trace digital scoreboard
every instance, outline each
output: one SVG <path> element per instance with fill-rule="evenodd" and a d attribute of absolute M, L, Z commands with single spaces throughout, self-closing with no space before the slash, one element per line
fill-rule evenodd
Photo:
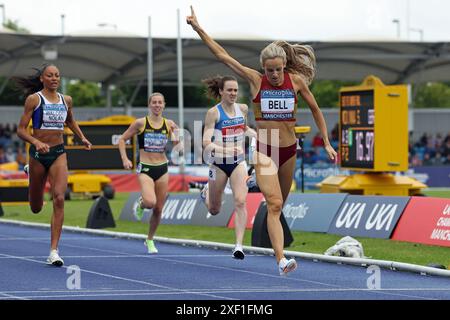
<path fill-rule="evenodd" d="M 64 144 L 67 155 L 68 168 L 70 171 L 111 170 L 124 170 L 118 146 L 120 136 L 124 133 L 135 118 L 128 116 L 116 115 L 93 121 L 83 121 L 77 122 L 84 135 L 92 144 L 91 150 L 85 150 L 85 146 L 77 136 L 67 127 L 64 128 Z M 133 169 L 136 168 L 136 139 L 134 137 L 126 143 L 126 150 L 128 157 L 133 162 Z"/>
<path fill-rule="evenodd" d="M 370 90 L 366 91 L 361 91 L 341 92 L 340 97 L 340 102 L 341 110 L 340 114 L 341 132 L 341 166 L 348 167 L 374 169 L 374 92 Z"/>
<path fill-rule="evenodd" d="M 340 140 L 339 149 L 342 168 L 359 171 L 385 172 L 394 171 L 406 171 L 408 167 L 408 97 L 407 86 L 403 85 L 387 86 L 382 83 L 380 79 L 369 75 L 360 86 L 345 87 L 340 90 L 339 134 Z"/>
<path fill-rule="evenodd" d="M 64 137 L 64 144 L 68 159 L 68 167 L 70 171 L 79 170 L 124 170 L 118 146 L 119 138 L 128 128 L 135 118 L 127 116 L 113 116 L 93 121 L 89 121 L 77 122 L 85 137 L 92 143 L 92 150 L 86 150 L 80 139 L 67 128 Z M 136 150 L 136 137 L 127 142 L 126 147 L 127 156 L 133 162 L 133 170 L 136 166 L 135 154 Z"/>

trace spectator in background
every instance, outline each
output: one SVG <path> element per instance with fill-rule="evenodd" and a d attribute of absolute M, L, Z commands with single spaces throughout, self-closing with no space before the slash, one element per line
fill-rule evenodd
<path fill-rule="evenodd" d="M 426 166 L 430 166 L 435 164 L 435 158 L 432 158 L 430 153 L 428 152 L 427 151 L 424 155 L 424 158 L 422 162 L 422 165 Z"/>
<path fill-rule="evenodd" d="M 447 156 L 444 161 L 443 164 L 446 165 L 450 165 L 450 154 L 447 154 Z"/>
<path fill-rule="evenodd" d="M 5 134 L 5 132 L 4 125 L 0 123 L 0 146 L 3 147 L 8 144 L 8 140 Z"/>
<path fill-rule="evenodd" d="M 8 162 L 6 158 L 6 156 L 4 148 L 1 145 L 0 147 L 0 164 L 2 164 Z"/>
<path fill-rule="evenodd" d="M 428 137 L 426 133 L 423 133 L 423 134 L 419 140 L 420 141 L 416 144 L 417 146 L 418 147 L 426 147 L 428 144 Z"/>
<path fill-rule="evenodd" d="M 12 131 L 11 141 L 14 148 L 17 151 L 19 147 L 23 144 L 23 141 L 18 137 L 17 132 L 17 124 L 14 124 Z"/>
<path fill-rule="evenodd" d="M 441 133 L 437 133 L 436 136 L 436 137 L 434 141 L 435 142 L 434 147 L 435 151 L 436 149 L 437 151 L 444 142 L 444 140 Z"/>
<path fill-rule="evenodd" d="M 12 129 L 10 124 L 8 122 L 5 127 L 4 134 L 5 137 L 9 140 L 11 139 L 12 135 Z"/>
<path fill-rule="evenodd" d="M 437 151 L 434 158 L 433 159 L 434 165 L 442 165 L 444 162 L 445 158 L 443 158 L 441 153 L 438 151 Z"/>
<path fill-rule="evenodd" d="M 22 170 L 26 164 L 26 157 L 24 148 L 19 146 L 17 149 L 17 151 L 16 160 L 15 160 L 18 164 L 19 165 L 19 169 Z"/>
<path fill-rule="evenodd" d="M 9 146 L 5 148 L 5 154 L 6 162 L 15 162 L 16 160 L 16 156 L 14 152 L 12 147 L 10 146 Z"/>
<path fill-rule="evenodd" d="M 444 143 L 448 143 L 446 142 L 450 141 L 450 131 L 445 138 L 444 141 Z"/>
<path fill-rule="evenodd" d="M 315 148 L 315 149 L 324 147 L 324 143 L 322 138 L 319 132 L 317 132 L 315 136 L 313 138 L 312 143 L 312 147 Z"/>
<path fill-rule="evenodd" d="M 419 156 L 420 155 L 416 154 L 412 156 L 411 161 L 411 165 L 414 167 L 420 166 L 422 165 L 422 161 Z"/>
<path fill-rule="evenodd" d="M 331 131 L 331 140 L 338 141 L 339 139 L 339 125 L 337 122 Z"/>
<path fill-rule="evenodd" d="M 450 153 L 450 139 L 448 139 L 443 145 L 440 150 L 440 151 L 445 159 Z"/>

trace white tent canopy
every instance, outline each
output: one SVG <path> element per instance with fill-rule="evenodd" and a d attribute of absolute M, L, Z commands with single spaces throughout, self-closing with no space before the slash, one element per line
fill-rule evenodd
<path fill-rule="evenodd" d="M 55 59 L 51 61 L 59 67 L 63 76 L 111 84 L 147 81 L 147 38 L 143 37 L 102 35 L 66 36 L 51 36 L 0 32 L 0 76 L 6 77 L 31 74 L 31 68 L 40 66 L 45 60 L 44 56 Z M 431 81 L 450 81 L 450 49 L 448 41 L 432 43 L 424 42 L 371 41 L 299 42 L 312 45 L 315 50 L 318 68 L 317 79 L 345 80 L 361 81 L 369 74 L 377 75 L 385 84 L 402 83 L 413 83 Z M 229 69 L 220 63 L 216 59 L 199 39 L 183 39 L 183 79 L 185 84 L 198 84 L 200 80 L 211 75 L 232 73 Z M 153 80 L 155 85 L 177 85 L 176 39 L 156 38 L 153 41 Z M 270 40 L 223 39 L 218 41 L 229 53 L 243 64 L 259 70 L 259 54 L 262 48 L 268 44 Z"/>

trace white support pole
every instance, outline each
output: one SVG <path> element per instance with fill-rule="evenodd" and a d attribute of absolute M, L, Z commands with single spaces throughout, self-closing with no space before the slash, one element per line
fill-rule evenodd
<path fill-rule="evenodd" d="M 180 22 L 180 9 L 177 9 L 177 67 L 178 73 L 177 71 L 178 83 L 178 108 L 179 114 L 178 121 L 178 125 L 180 129 L 180 136 L 179 138 L 181 143 L 184 143 L 184 137 L 183 133 L 184 125 L 184 108 L 183 85 L 183 77 L 182 54 L 182 44 L 180 28 L 181 23 Z M 179 167 L 180 169 L 180 174 L 184 174 L 184 155 L 182 155 Z"/>
<path fill-rule="evenodd" d="M 151 18 L 149 15 L 148 20 L 148 30 L 147 51 L 147 83 L 148 91 L 147 89 L 148 94 L 147 99 L 149 99 L 151 94 L 153 93 L 153 47 L 151 29 Z"/>
<path fill-rule="evenodd" d="M 67 80 L 65 77 L 61 77 L 60 86 L 61 86 L 61 90 L 62 94 L 66 95 L 67 93 Z M 65 14 L 61 14 L 61 36 L 64 37 L 65 35 Z"/>

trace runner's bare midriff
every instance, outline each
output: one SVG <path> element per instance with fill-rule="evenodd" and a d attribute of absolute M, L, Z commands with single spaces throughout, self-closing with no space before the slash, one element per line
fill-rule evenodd
<path fill-rule="evenodd" d="M 166 157 L 165 153 L 147 152 L 145 152 L 142 148 L 140 151 L 140 161 L 147 164 L 160 164 L 168 161 L 167 157 Z"/>
<path fill-rule="evenodd" d="M 57 130 L 37 129 L 33 129 L 33 137 L 44 143 L 48 144 L 51 147 L 62 144 L 64 143 L 63 136 L 63 131 Z"/>
<path fill-rule="evenodd" d="M 295 128 L 295 121 L 256 121 L 257 130 L 258 136 L 258 141 L 265 144 L 274 146 L 279 147 L 285 147 L 290 146 L 296 143 Z M 278 132 L 274 130 L 278 130 Z"/>

